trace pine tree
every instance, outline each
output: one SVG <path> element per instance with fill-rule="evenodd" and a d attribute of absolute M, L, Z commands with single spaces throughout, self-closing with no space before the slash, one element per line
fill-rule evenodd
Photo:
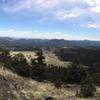
<path fill-rule="evenodd" d="M 46 75 L 46 71 L 47 67 L 44 60 L 45 58 L 43 55 L 42 51 L 41 50 L 36 53 L 37 58 L 36 59 L 32 59 L 31 61 L 32 69 L 31 75 L 32 73 L 32 78 L 35 78 L 40 81 L 45 79 Z"/>

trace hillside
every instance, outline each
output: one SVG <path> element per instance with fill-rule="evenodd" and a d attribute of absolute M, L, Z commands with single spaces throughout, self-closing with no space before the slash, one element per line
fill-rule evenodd
<path fill-rule="evenodd" d="M 0 44 L 4 46 L 2 47 L 7 47 L 12 50 L 12 49 L 15 50 L 31 50 L 29 51 L 36 50 L 38 48 L 45 47 L 43 48 L 48 48 L 53 47 L 51 48 L 55 47 L 53 48 L 58 47 L 67 47 L 65 46 L 70 47 L 74 47 L 72 46 L 77 47 L 77 46 L 80 47 L 91 48 L 96 47 L 94 48 L 98 47 L 96 48 L 100 47 L 100 41 L 96 41 L 82 40 L 70 40 L 56 39 L 50 39 L 52 40 L 46 39 L 20 39 L 5 37 L 0 37 Z"/>
<path fill-rule="evenodd" d="M 43 53 L 45 57 L 45 61 L 47 65 L 61 66 L 64 67 L 69 65 L 71 63 L 67 61 L 65 61 L 65 62 L 60 60 L 53 52 L 47 51 L 43 51 Z M 15 54 L 22 53 L 24 55 L 28 62 L 30 62 L 31 58 L 33 59 L 36 58 L 36 52 L 32 51 L 11 51 L 10 53 L 13 57 Z"/>
<path fill-rule="evenodd" d="M 44 82 L 38 82 L 28 78 L 24 78 L 19 76 L 11 71 L 6 69 L 4 71 L 1 67 L 0 69 L 0 87 L 1 85 L 0 92 L 0 100 L 45 100 L 45 98 L 49 97 L 49 96 L 54 98 L 54 100 L 95 100 L 100 100 L 100 88 L 97 88 L 97 90 L 96 94 L 94 98 L 89 98 L 85 99 L 81 98 L 81 99 L 80 98 L 76 98 L 75 96 L 76 90 L 80 87 L 77 85 L 67 85 L 66 88 L 64 87 L 60 89 L 54 88 L 56 87 L 52 84 L 47 82 L 43 83 Z"/>

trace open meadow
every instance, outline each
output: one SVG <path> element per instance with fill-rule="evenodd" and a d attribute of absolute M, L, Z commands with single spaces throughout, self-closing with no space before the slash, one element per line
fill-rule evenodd
<path fill-rule="evenodd" d="M 49 65 L 60 66 L 65 67 L 71 64 L 69 63 L 71 62 L 63 61 L 59 60 L 58 58 L 53 52 L 49 51 L 45 52 L 47 51 L 44 51 L 43 54 L 44 55 L 46 64 Z M 12 56 L 16 54 L 21 53 L 24 55 L 28 62 L 30 62 L 30 59 L 34 59 L 37 58 L 36 53 L 37 52 L 31 51 L 13 51 L 9 53 L 12 55 Z"/>

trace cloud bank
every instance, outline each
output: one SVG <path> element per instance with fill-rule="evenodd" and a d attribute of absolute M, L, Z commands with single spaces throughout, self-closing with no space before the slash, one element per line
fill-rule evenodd
<path fill-rule="evenodd" d="M 94 36 L 93 35 L 93 34 L 78 35 L 73 35 L 68 33 L 67 35 L 67 33 L 55 32 L 45 32 L 31 31 L 16 31 L 12 29 L 11 30 L 5 31 L 0 31 L 0 36 L 3 37 L 7 37 L 18 38 L 22 38 L 37 39 L 58 39 L 73 40 L 100 40 L 100 36 L 98 36 L 98 34 Z"/>

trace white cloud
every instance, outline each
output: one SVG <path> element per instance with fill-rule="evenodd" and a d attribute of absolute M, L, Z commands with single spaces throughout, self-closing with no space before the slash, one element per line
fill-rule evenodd
<path fill-rule="evenodd" d="M 0 31 L 0 37 L 5 37 L 20 38 L 24 38 L 39 39 L 58 39 L 73 40 L 86 40 L 84 39 L 91 40 L 100 40 L 100 36 L 98 36 L 98 34 L 94 36 L 92 35 L 94 34 L 88 34 L 90 35 L 86 34 L 82 35 L 83 34 L 79 35 L 74 35 L 66 33 L 56 32 L 44 32 L 32 31 L 34 32 L 30 31 L 16 31 L 12 29 L 11 30 L 5 31 Z"/>
<path fill-rule="evenodd" d="M 91 9 L 93 12 L 100 13 L 100 5 L 99 5 L 95 7 L 94 7 Z"/>
<path fill-rule="evenodd" d="M 81 16 L 85 13 L 85 10 L 83 9 L 79 9 L 78 7 L 74 7 L 76 8 L 73 8 L 69 10 L 57 11 L 57 13 L 55 14 L 58 19 L 61 20 L 72 19 L 73 17 L 73 19 L 77 18 Z"/>
<path fill-rule="evenodd" d="M 75 18 L 79 17 L 82 13 L 84 13 L 83 11 L 85 10 L 83 9 L 86 5 L 83 1 L 85 0 L 19 0 L 15 2 L 14 2 L 13 6 L 11 2 L 10 2 L 2 7 L 4 11 L 9 12 L 15 13 L 17 12 L 24 11 L 26 13 L 27 10 L 34 14 L 34 13 L 40 16 L 42 15 L 40 14 L 44 15 L 56 18 L 57 17 L 59 17 L 59 19 Z M 58 14 L 58 15 L 56 14 L 57 12 Z"/>
<path fill-rule="evenodd" d="M 86 27 L 90 28 L 97 28 L 98 26 L 94 24 L 91 24 Z"/>
<path fill-rule="evenodd" d="M 100 0 L 82 0 L 85 2 L 90 6 L 95 6 L 97 2 L 98 1 Z"/>
<path fill-rule="evenodd" d="M 93 22 L 95 23 L 91 22 L 93 23 L 90 22 L 88 23 L 80 26 L 83 27 L 91 29 L 100 29 L 100 23 L 96 22 L 98 23 Z"/>
<path fill-rule="evenodd" d="M 3 37 L 8 37 L 21 38 L 31 38 L 35 39 L 33 38 L 37 39 L 35 38 L 46 39 L 72 39 L 77 38 L 76 37 L 72 38 L 74 37 L 72 36 L 71 35 L 59 32 L 51 32 L 53 33 L 48 32 L 44 32 L 32 31 L 34 32 L 30 31 L 16 31 L 12 29 L 11 30 L 5 31 L 0 31 L 0 36 Z"/>

